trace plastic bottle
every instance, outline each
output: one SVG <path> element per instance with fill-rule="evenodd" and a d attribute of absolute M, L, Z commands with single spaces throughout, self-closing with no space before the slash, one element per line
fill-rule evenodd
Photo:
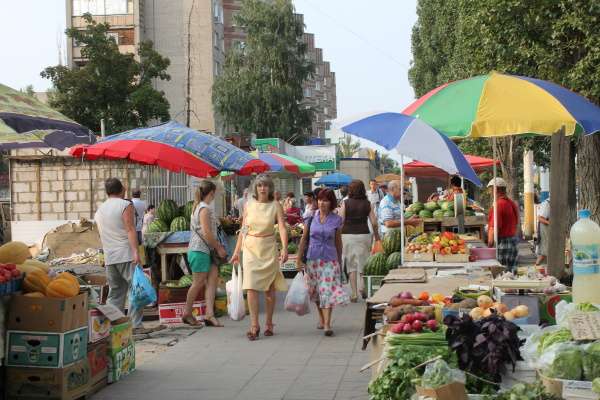
<path fill-rule="evenodd" d="M 570 231 L 570 237 L 572 246 L 573 262 L 573 270 L 574 276 L 572 290 L 573 302 L 577 303 L 590 302 L 594 304 L 600 304 L 600 226 L 589 218 L 591 214 L 589 210 L 579 210 L 579 220 L 572 227 Z"/>

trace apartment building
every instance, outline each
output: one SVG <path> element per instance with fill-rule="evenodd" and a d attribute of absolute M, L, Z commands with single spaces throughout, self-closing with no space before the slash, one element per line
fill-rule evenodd
<path fill-rule="evenodd" d="M 307 45 L 307 55 L 315 66 L 315 72 L 312 77 L 305 82 L 303 88 L 305 105 L 314 111 L 311 136 L 323 138 L 326 130 L 330 129 L 330 121 L 335 119 L 337 115 L 336 79 L 329 62 L 323 60 L 323 50 L 315 46 L 315 36 L 311 33 L 304 33 L 303 39 Z M 225 51 L 244 42 L 245 34 L 243 27 L 237 26 L 234 16 L 240 11 L 242 0 L 223 0 L 224 20 L 224 35 Z M 299 14 L 297 16 L 303 23 L 303 15 Z"/>
<path fill-rule="evenodd" d="M 155 88 L 164 91 L 169 102 L 171 117 L 185 124 L 189 121 L 190 127 L 223 135 L 223 129 L 213 108 L 212 99 L 212 86 L 216 76 L 221 73 L 224 60 L 225 49 L 223 23 L 224 14 L 221 0 L 66 0 L 67 27 L 83 28 L 86 24 L 81 15 L 89 12 L 97 22 L 108 22 L 111 27 L 109 34 L 115 38 L 121 52 L 135 54 L 139 41 L 152 40 L 156 50 L 171 61 L 168 71 L 171 81 L 156 81 Z M 70 66 L 75 67 L 83 65 L 85 60 L 77 43 L 70 40 L 67 44 L 68 61 Z"/>

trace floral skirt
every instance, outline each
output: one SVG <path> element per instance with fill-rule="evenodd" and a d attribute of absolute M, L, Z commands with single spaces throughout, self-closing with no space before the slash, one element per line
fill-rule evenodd
<path fill-rule="evenodd" d="M 338 305 L 346 305 L 349 301 L 349 294 L 343 286 L 341 280 L 341 271 L 340 264 L 336 261 L 323 261 L 318 259 L 316 260 L 307 260 L 306 267 L 307 280 L 309 288 L 309 292 L 311 300 L 318 303 L 320 308 L 331 308 Z"/>

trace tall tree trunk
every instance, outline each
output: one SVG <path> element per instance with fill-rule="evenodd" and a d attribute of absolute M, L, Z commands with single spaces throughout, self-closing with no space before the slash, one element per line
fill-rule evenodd
<path fill-rule="evenodd" d="M 596 134 L 583 137 L 578 140 L 577 149 L 577 180 L 579 191 L 579 208 L 591 210 L 592 218 L 600 224 L 600 169 L 598 165 L 600 158 L 600 136 Z"/>
<path fill-rule="evenodd" d="M 564 129 L 552 136 L 550 181 L 551 199 L 549 234 L 549 243 L 553 244 L 548 247 L 548 264 L 549 274 L 560 278 L 564 273 L 565 257 L 565 242 L 570 226 L 570 217 L 568 211 L 569 207 L 569 203 L 573 195 L 569 193 L 569 189 L 574 187 L 574 158 L 572 140 L 568 137 L 564 135 Z"/>
<path fill-rule="evenodd" d="M 517 174 L 518 172 L 517 163 L 519 155 L 516 152 L 519 138 L 512 136 L 502 138 L 497 140 L 498 146 L 497 150 L 503 177 L 507 183 L 507 194 L 511 199 L 518 200 L 518 178 Z"/>

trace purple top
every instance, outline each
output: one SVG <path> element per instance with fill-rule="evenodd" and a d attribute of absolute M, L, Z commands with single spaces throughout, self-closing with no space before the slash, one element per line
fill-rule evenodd
<path fill-rule="evenodd" d="M 307 256 L 307 260 L 338 261 L 338 257 L 335 242 L 336 230 L 340 228 L 343 223 L 342 218 L 338 215 L 333 213 L 329 213 L 324 223 L 320 223 L 319 211 L 315 211 L 310 228 L 310 236 Z"/>

